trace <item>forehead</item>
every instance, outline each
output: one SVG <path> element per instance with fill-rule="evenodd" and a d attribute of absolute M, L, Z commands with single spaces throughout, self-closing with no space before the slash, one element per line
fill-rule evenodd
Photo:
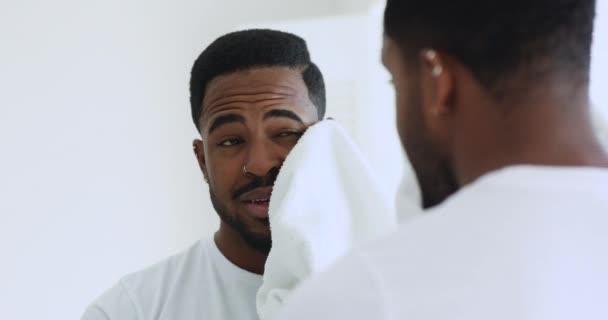
<path fill-rule="evenodd" d="M 264 67 L 241 71 L 219 76 L 208 83 L 203 102 L 203 115 L 207 114 L 217 108 L 230 102 L 254 103 L 259 99 L 270 98 L 289 101 L 298 104 L 309 104 L 308 94 L 308 90 L 303 80 L 300 70 L 286 67 Z"/>

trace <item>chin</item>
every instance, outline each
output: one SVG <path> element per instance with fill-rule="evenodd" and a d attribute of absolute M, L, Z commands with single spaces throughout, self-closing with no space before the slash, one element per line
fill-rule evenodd
<path fill-rule="evenodd" d="M 271 248 L 272 241 L 270 235 L 270 229 L 268 229 L 267 232 L 262 233 L 256 232 L 252 230 L 248 230 L 247 232 L 241 233 L 243 237 L 248 244 L 255 249 L 260 252 L 268 254 Z"/>
<path fill-rule="evenodd" d="M 253 236 L 260 238 L 270 238 L 271 234 L 270 226 L 261 222 L 256 222 L 255 225 L 249 225 L 247 229 L 248 229 L 247 232 Z"/>

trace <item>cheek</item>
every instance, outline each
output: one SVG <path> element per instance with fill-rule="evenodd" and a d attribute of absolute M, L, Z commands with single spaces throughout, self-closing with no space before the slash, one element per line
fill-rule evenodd
<path fill-rule="evenodd" d="M 399 135 L 404 149 L 416 168 L 428 161 L 428 153 L 433 151 L 433 146 L 430 142 L 429 135 L 422 112 L 422 108 L 419 91 L 411 90 L 398 98 L 398 105 L 397 114 Z"/>
<path fill-rule="evenodd" d="M 397 88 L 396 101 L 396 113 L 397 127 L 402 144 L 405 146 L 413 128 L 413 124 L 412 121 L 415 121 L 414 116 L 413 108 L 418 107 L 414 103 L 410 97 L 410 92 L 407 91 L 407 88 Z"/>
<path fill-rule="evenodd" d="M 241 172 L 240 162 L 234 157 L 219 157 L 216 155 L 210 154 L 207 163 L 207 169 L 210 180 L 211 187 L 213 188 L 215 194 L 219 197 L 223 198 L 230 195 L 236 180 L 237 181 Z"/>

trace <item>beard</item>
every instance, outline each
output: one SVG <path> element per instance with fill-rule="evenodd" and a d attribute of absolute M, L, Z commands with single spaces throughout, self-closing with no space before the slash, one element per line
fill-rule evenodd
<path fill-rule="evenodd" d="M 230 214 L 226 206 L 220 201 L 211 187 L 209 188 L 210 194 L 210 198 L 213 206 L 222 221 L 234 229 L 249 246 L 260 253 L 267 254 L 271 251 L 272 241 L 270 236 L 254 232 L 248 225 L 241 220 L 237 214 Z"/>
<path fill-rule="evenodd" d="M 400 137 L 405 150 L 415 172 L 422 196 L 422 208 L 428 209 L 439 205 L 453 194 L 458 191 L 460 187 L 453 169 L 447 157 L 443 156 L 436 144 L 432 140 L 432 135 L 425 124 L 425 120 L 422 111 L 422 100 L 419 87 L 420 81 L 411 81 L 419 85 L 408 88 L 406 101 L 398 101 L 400 112 L 404 114 L 398 117 Z"/>
<path fill-rule="evenodd" d="M 241 237 L 250 247 L 259 252 L 267 255 L 270 251 L 272 246 L 272 238 L 268 235 L 253 231 L 252 228 L 245 223 L 236 212 L 231 213 L 227 207 L 217 196 L 211 184 L 209 184 L 210 199 L 215 210 L 218 214 L 221 220 L 236 231 Z M 279 172 L 279 168 L 273 168 L 266 177 L 253 177 L 252 181 L 236 190 L 232 196 L 232 200 L 236 200 L 245 193 L 261 187 L 273 187 Z M 263 223 L 270 228 L 269 219 L 264 219 Z"/>

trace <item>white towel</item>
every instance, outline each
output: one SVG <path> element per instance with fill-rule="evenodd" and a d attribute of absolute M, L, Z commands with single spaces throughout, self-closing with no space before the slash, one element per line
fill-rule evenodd
<path fill-rule="evenodd" d="M 288 156 L 275 183 L 271 197 L 269 211 L 273 245 L 265 267 L 264 280 L 257 297 L 258 314 L 262 320 L 272 319 L 291 291 L 303 280 L 314 274 L 323 271 L 349 250 L 361 243 L 391 231 L 396 224 L 396 214 L 387 196 L 382 194 L 377 181 L 370 167 L 359 150 L 341 127 L 334 121 L 323 121 L 309 128 Z"/>

